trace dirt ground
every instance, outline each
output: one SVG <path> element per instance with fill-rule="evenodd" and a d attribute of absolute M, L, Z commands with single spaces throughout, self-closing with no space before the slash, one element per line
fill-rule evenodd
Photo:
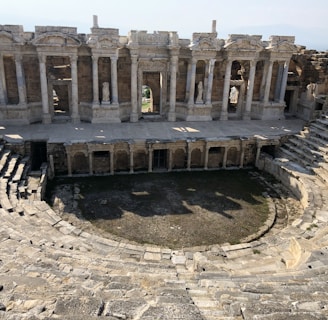
<path fill-rule="evenodd" d="M 49 188 L 49 197 L 55 210 L 60 212 L 66 219 L 78 218 L 81 225 L 86 219 L 91 223 L 94 229 L 102 233 L 106 233 L 112 237 L 124 238 L 142 244 L 153 244 L 176 249 L 177 248 L 226 243 L 239 243 L 244 238 L 256 232 L 264 223 L 268 216 L 268 205 L 264 193 L 268 191 L 266 186 L 261 185 L 258 172 L 243 170 L 193 172 L 123 175 L 56 180 Z"/>

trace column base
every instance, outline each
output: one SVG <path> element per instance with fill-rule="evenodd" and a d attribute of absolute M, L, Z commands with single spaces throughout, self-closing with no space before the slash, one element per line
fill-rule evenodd
<path fill-rule="evenodd" d="M 169 112 L 168 115 L 168 121 L 173 122 L 177 121 L 176 120 L 176 116 L 175 112 Z"/>
<path fill-rule="evenodd" d="M 131 113 L 130 118 L 130 122 L 138 122 L 138 114 L 136 113 Z"/>
<path fill-rule="evenodd" d="M 44 124 L 48 124 L 52 123 L 52 119 L 50 114 L 48 113 L 44 114 L 42 114 L 42 123 Z"/>
<path fill-rule="evenodd" d="M 251 120 L 251 118 L 250 113 L 245 113 L 244 115 L 243 113 L 242 120 Z"/>
<path fill-rule="evenodd" d="M 78 115 L 74 115 L 72 114 L 71 118 L 71 122 L 77 124 L 75 123 L 80 123 L 80 116 Z"/>
<path fill-rule="evenodd" d="M 221 111 L 220 120 L 224 121 L 228 120 L 228 115 L 227 111 Z"/>

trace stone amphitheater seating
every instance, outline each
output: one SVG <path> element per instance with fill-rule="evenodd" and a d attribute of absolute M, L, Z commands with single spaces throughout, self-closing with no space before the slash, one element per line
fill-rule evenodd
<path fill-rule="evenodd" d="M 28 177 L 29 161 L 1 147 L 0 164 L 0 218 L 0 319 L 104 319 L 115 320 L 124 319 L 161 320 L 184 319 L 188 320 L 253 319 L 328 319 L 328 190 L 327 183 L 328 119 L 324 118 L 312 123 L 299 134 L 292 137 L 280 148 L 276 158 L 262 154 L 258 167 L 271 173 L 283 183 L 276 186 L 276 191 L 280 198 L 276 203 L 277 222 L 268 233 L 259 239 L 242 244 L 192 248 L 175 251 L 159 247 L 136 245 L 123 240 L 115 241 L 84 229 L 82 224 L 78 226 L 65 221 L 42 200 L 42 190 L 46 182 L 45 166 L 38 177 Z M 284 184 L 298 197 L 300 205 L 296 208 L 286 195 Z M 279 211 L 287 210 L 289 216 L 280 219 Z"/>

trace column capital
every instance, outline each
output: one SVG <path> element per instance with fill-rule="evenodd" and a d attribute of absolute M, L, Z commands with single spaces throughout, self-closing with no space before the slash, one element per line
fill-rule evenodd
<path fill-rule="evenodd" d="M 118 60 L 118 56 L 116 55 L 110 55 L 111 62 L 112 61 L 117 61 Z"/>
<path fill-rule="evenodd" d="M 38 53 L 39 64 L 40 63 L 46 63 L 46 61 L 47 55 L 43 53 Z"/>
<path fill-rule="evenodd" d="M 172 64 L 177 64 L 177 63 L 179 59 L 179 57 L 175 55 L 174 55 L 170 57 L 170 60 Z"/>
<path fill-rule="evenodd" d="M 198 60 L 198 58 L 194 57 L 192 57 L 191 60 L 192 64 L 196 64 Z"/>
<path fill-rule="evenodd" d="M 99 58 L 99 55 L 94 55 L 93 53 L 92 58 L 92 60 L 96 62 L 98 62 Z"/>
<path fill-rule="evenodd" d="M 78 59 L 78 55 L 76 54 L 71 54 L 73 55 L 69 55 L 69 56 L 71 63 L 76 63 Z"/>
<path fill-rule="evenodd" d="M 135 54 L 131 55 L 132 64 L 133 63 L 137 63 L 138 61 L 138 57 L 140 57 L 136 54 Z"/>
<path fill-rule="evenodd" d="M 211 58 L 210 60 L 209 58 L 209 62 L 210 66 L 214 66 L 214 65 L 216 61 L 216 59 L 215 58 Z"/>
<path fill-rule="evenodd" d="M 15 63 L 16 62 L 21 62 L 23 57 L 21 53 L 18 53 L 14 54 Z"/>

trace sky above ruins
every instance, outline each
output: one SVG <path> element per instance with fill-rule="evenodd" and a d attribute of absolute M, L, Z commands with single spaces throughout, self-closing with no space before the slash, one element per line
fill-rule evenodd
<path fill-rule="evenodd" d="M 309 49 L 328 50 L 328 0 L 317 0 L 313 2 L 306 0 L 236 0 L 232 1 L 220 0 L 128 0 L 94 0 L 86 2 L 81 0 L 58 0 L 54 1 L 42 0 L 12 0 L 1 6 L 0 15 L 0 24 L 16 24 L 23 25 L 25 31 L 33 31 L 36 25 L 66 26 L 77 27 L 79 33 L 89 33 L 93 23 L 92 15 L 97 15 L 99 27 L 119 29 L 120 35 L 127 35 L 130 30 L 146 30 L 151 33 L 155 31 L 177 31 L 180 38 L 190 39 L 193 32 L 211 32 L 212 20 L 217 20 L 218 38 L 227 39 L 229 34 L 254 34 L 263 35 L 262 40 L 269 40 L 270 35 L 291 35 L 296 37 L 295 44 L 304 45 Z"/>

